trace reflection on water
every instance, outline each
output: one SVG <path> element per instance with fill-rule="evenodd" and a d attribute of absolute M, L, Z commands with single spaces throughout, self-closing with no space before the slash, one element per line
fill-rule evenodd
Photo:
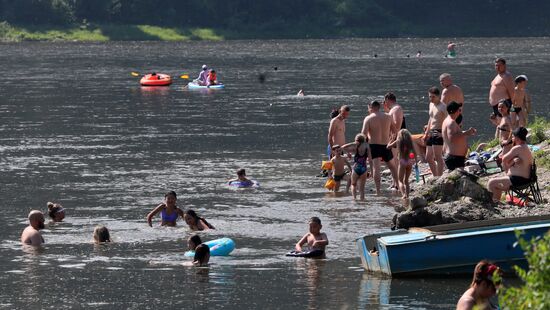
<path fill-rule="evenodd" d="M 532 44 L 534 40 L 547 43 L 548 39 L 464 39 L 459 58 L 452 60 L 441 57 L 447 39 L 260 41 L 161 43 L 40 43 L 0 44 L 0 64 L 12 77 L 3 82 L 0 102 L 0 204 L 4 221 L 0 228 L 0 308 L 115 308 L 177 308 L 233 306 L 237 308 L 295 307 L 304 308 L 451 308 L 467 285 L 468 279 L 390 280 L 366 275 L 360 268 L 353 240 L 361 235 L 388 228 L 399 198 L 388 192 L 376 197 L 367 182 L 367 202 L 352 202 L 351 196 L 327 194 L 323 186 L 325 178 L 318 178 L 321 160 L 326 159 L 326 133 L 331 109 L 344 103 L 353 107 L 345 129 L 349 140 L 361 129 L 367 102 L 393 89 L 403 107 L 412 132 L 418 132 L 427 118 L 426 89 L 438 83 L 439 74 L 449 71 L 466 96 L 465 122 L 476 126 L 481 137 L 489 137 L 495 132 L 486 118 L 490 111 L 486 102 L 489 83 L 494 75 L 493 55 L 506 57 L 513 74 L 528 74 L 535 113 L 548 115 L 542 96 L 549 87 L 545 74 L 550 61 L 545 44 Z M 209 269 L 183 268 L 185 241 L 192 233 L 180 219 L 176 228 L 146 225 L 145 215 L 163 199 L 167 190 L 176 190 L 180 209 L 194 209 L 218 229 L 200 233 L 203 241 L 230 236 L 238 245 L 230 257 L 213 257 Z M 217 68 L 227 87 L 223 90 L 204 92 L 188 91 L 185 80 L 178 79 L 169 87 L 157 88 L 143 87 L 127 73 L 140 68 L 166 72 L 198 72 L 203 62 Z M 47 245 L 35 252 L 22 249 L 18 241 L 30 209 L 45 209 L 46 201 L 58 201 L 66 207 L 66 219 L 42 231 Z M 284 256 L 307 230 L 310 216 L 319 216 L 330 241 L 326 260 L 289 259 Z M 238 190 L 225 185 L 238 168 L 246 168 L 248 175 L 261 183 L 260 189 Z M 91 241 L 93 228 L 100 223 L 109 228 L 114 243 L 95 247 Z M 422 49 L 422 60 L 404 57 Z M 265 73 L 264 83 L 258 83 L 258 73 Z M 296 97 L 297 90 L 304 89 L 306 96 Z M 199 65 L 182 69 L 181 64 Z"/>

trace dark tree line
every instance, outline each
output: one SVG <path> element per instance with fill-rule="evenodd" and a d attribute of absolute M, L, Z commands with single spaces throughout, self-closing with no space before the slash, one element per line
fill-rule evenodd
<path fill-rule="evenodd" d="M 407 34 L 432 35 L 550 35 L 550 19 L 546 15 L 550 10 L 550 1 L 540 0 L 521 1 L 513 0 L 462 0 L 452 1 L 430 0 L 158 0 L 0 0 L 0 20 L 16 25 L 38 25 L 71 26 L 86 23 L 109 24 L 144 24 L 177 27 L 206 27 L 236 31 L 261 32 L 278 32 L 291 31 L 306 32 L 312 29 L 330 34 L 343 33 L 395 35 Z"/>

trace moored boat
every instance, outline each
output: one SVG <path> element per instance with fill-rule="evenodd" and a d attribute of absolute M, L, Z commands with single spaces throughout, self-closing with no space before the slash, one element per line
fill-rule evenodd
<path fill-rule="evenodd" d="M 525 267 L 526 263 L 523 251 L 517 244 L 516 231 L 522 231 L 525 239 L 544 235 L 550 228 L 550 215 L 544 215 L 519 218 L 481 221 L 442 225 L 420 228 L 413 228 L 368 235 L 357 239 L 356 244 L 364 268 L 369 271 L 395 276 L 461 274 L 470 274 L 479 260 L 486 259 L 497 264 L 506 272 L 512 272 L 512 266 L 517 265 Z"/>
<path fill-rule="evenodd" d="M 143 86 L 167 86 L 172 84 L 172 79 L 170 75 L 159 73 L 155 73 L 151 74 L 147 74 L 142 77 L 139 83 Z"/>

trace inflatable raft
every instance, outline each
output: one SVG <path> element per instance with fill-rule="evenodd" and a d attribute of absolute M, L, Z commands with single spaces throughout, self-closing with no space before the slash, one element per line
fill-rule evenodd
<path fill-rule="evenodd" d="M 169 75 L 160 73 L 158 74 L 147 74 L 141 78 L 140 83 L 143 86 L 167 86 L 171 84 L 172 84 L 172 79 Z"/>
<path fill-rule="evenodd" d="M 227 184 L 232 187 L 243 188 L 248 188 L 252 187 L 256 188 L 260 186 L 258 181 L 254 180 L 244 181 L 240 181 L 236 180 L 238 181 L 232 181 Z"/>
<path fill-rule="evenodd" d="M 194 82 L 190 82 L 188 83 L 188 87 L 189 89 L 198 90 L 217 89 L 221 89 L 225 88 L 224 84 L 220 84 L 207 86 L 201 86 Z"/>
<path fill-rule="evenodd" d="M 222 238 L 213 240 L 202 243 L 205 244 L 209 247 L 211 256 L 227 256 L 235 249 L 235 244 L 233 240 L 229 238 Z M 187 257 L 194 257 L 195 253 L 194 251 L 188 251 L 183 254 Z"/>

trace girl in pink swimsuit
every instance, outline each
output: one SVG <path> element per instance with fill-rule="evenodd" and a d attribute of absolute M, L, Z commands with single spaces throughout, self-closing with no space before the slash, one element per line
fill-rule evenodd
<path fill-rule="evenodd" d="M 398 176 L 399 188 L 402 194 L 402 198 L 406 199 L 409 197 L 410 189 L 409 179 L 412 171 L 413 166 L 416 162 L 416 153 L 413 144 L 412 136 L 410 132 L 406 129 L 401 129 L 397 135 L 397 139 L 388 145 L 388 148 L 397 147 L 398 151 L 399 164 L 398 167 Z"/>

